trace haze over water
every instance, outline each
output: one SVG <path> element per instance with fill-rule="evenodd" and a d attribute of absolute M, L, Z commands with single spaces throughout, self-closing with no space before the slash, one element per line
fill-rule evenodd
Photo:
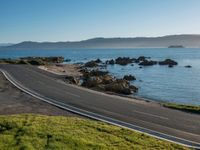
<path fill-rule="evenodd" d="M 167 58 L 173 59 L 179 63 L 177 67 L 169 68 L 166 66 L 161 66 L 157 65 L 144 67 L 141 70 L 138 65 L 134 64 L 134 66 L 129 65 L 125 66 L 115 65 L 108 65 L 107 70 L 112 74 L 120 78 L 127 74 L 131 74 L 136 76 L 137 80 L 132 83 L 139 87 L 139 92 L 134 96 L 160 101 L 172 102 L 188 104 L 200 105 L 200 49 L 176 49 L 159 48 L 155 49 L 76 49 L 54 50 L 0 50 L 0 58 L 12 58 L 30 56 L 63 56 L 67 59 L 71 59 L 71 63 L 85 62 L 94 59 L 99 58 L 104 61 L 115 58 L 120 57 L 135 57 L 144 56 L 151 57 L 152 60 L 163 60 Z M 193 68 L 185 68 L 186 65 L 191 65 Z"/>

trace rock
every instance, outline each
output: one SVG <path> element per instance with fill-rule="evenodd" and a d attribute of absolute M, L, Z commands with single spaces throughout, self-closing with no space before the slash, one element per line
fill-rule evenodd
<path fill-rule="evenodd" d="M 129 87 L 132 91 L 133 92 L 135 93 L 138 92 L 138 88 L 133 85 L 130 85 Z"/>
<path fill-rule="evenodd" d="M 126 80 L 120 79 L 118 79 L 113 82 L 105 86 L 105 90 L 108 91 L 117 93 L 122 94 L 128 95 L 131 94 L 136 91 L 136 87 L 130 86 L 130 83 Z"/>
<path fill-rule="evenodd" d="M 103 71 L 97 70 L 93 70 L 89 73 L 91 77 L 92 76 L 103 76 L 109 73 L 107 72 L 109 71 Z"/>
<path fill-rule="evenodd" d="M 99 58 L 94 61 L 94 62 L 98 63 L 102 63 L 102 62 Z"/>
<path fill-rule="evenodd" d="M 0 63 L 16 64 L 24 64 L 39 65 L 43 65 L 53 63 L 60 63 L 64 62 L 64 57 L 21 57 L 23 58 L 15 59 L 0 59 Z"/>
<path fill-rule="evenodd" d="M 112 58 L 111 60 L 107 60 L 106 63 L 107 64 L 114 65 L 115 63 L 115 62 Z"/>
<path fill-rule="evenodd" d="M 150 57 L 141 56 L 139 57 L 136 59 L 135 58 L 135 63 L 139 63 L 143 61 L 147 61 L 145 60 L 150 59 Z"/>
<path fill-rule="evenodd" d="M 129 81 L 136 80 L 136 78 L 134 76 L 130 75 L 126 75 L 122 78 L 125 80 Z"/>
<path fill-rule="evenodd" d="M 169 68 L 173 68 L 175 66 L 171 65 L 168 65 Z"/>
<path fill-rule="evenodd" d="M 114 80 L 114 78 L 110 75 L 105 75 L 101 77 L 102 79 L 102 84 L 109 84 L 113 82 Z"/>
<path fill-rule="evenodd" d="M 167 60 L 161 61 L 160 60 L 159 65 L 169 65 L 172 66 L 177 65 L 179 64 L 175 61 L 170 59 L 165 59 Z"/>
<path fill-rule="evenodd" d="M 128 57 L 117 57 L 119 58 L 115 59 L 115 63 L 121 65 L 126 65 L 132 63 L 133 63 L 134 59 L 132 59 Z"/>
<path fill-rule="evenodd" d="M 41 62 L 43 61 L 37 60 L 28 60 L 28 64 L 39 66 L 40 65 L 44 65 L 46 63 Z M 22 61 L 22 60 L 21 59 L 21 61 Z"/>
<path fill-rule="evenodd" d="M 81 69 L 80 71 L 83 75 L 83 76 L 87 77 L 94 76 L 103 76 L 108 74 L 108 71 L 94 70 L 89 71 L 86 69 Z"/>
<path fill-rule="evenodd" d="M 192 68 L 192 66 L 191 65 L 187 65 L 187 66 L 184 67 L 186 68 Z"/>
<path fill-rule="evenodd" d="M 92 68 L 93 67 L 97 67 L 98 65 L 95 61 L 91 60 L 93 61 L 86 62 L 84 66 L 87 67 Z"/>
<path fill-rule="evenodd" d="M 20 60 L 16 63 L 19 64 L 23 64 L 21 65 L 25 64 L 29 64 L 27 62 L 23 60 Z"/>
<path fill-rule="evenodd" d="M 145 60 L 140 63 L 139 64 L 139 65 L 144 66 L 150 66 L 158 64 L 157 63 L 157 61 L 147 60 Z"/>
<path fill-rule="evenodd" d="M 141 56 L 137 58 L 138 61 L 141 62 L 139 61 L 144 61 L 148 58 L 151 58 L 149 57 Z"/>
<path fill-rule="evenodd" d="M 65 79 L 66 82 L 70 84 L 74 84 L 78 85 L 79 84 L 79 80 L 76 78 L 72 76 L 66 76 Z"/>
<path fill-rule="evenodd" d="M 82 86 L 90 88 L 93 87 L 97 87 L 102 83 L 102 79 L 99 77 L 89 77 L 87 78 L 83 81 Z"/>
<path fill-rule="evenodd" d="M 70 62 L 72 60 L 70 59 L 65 59 L 64 62 Z"/>

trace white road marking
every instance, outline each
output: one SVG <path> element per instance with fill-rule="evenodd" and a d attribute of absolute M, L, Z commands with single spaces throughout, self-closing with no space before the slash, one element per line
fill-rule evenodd
<path fill-rule="evenodd" d="M 133 110 L 133 112 L 134 112 L 146 115 L 158 118 L 162 119 L 169 120 L 169 118 L 157 115 L 152 114 L 139 111 Z"/>

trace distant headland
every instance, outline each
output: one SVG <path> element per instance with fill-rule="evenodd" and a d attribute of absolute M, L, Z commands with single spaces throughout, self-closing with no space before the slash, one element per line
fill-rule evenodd
<path fill-rule="evenodd" d="M 171 35 L 159 37 L 144 37 L 124 38 L 96 38 L 80 41 L 57 42 L 41 42 L 25 41 L 20 43 L 7 46 L 0 47 L 0 49 L 57 49 L 78 48 L 184 48 L 200 48 L 200 35 L 188 34 L 184 34 L 180 35 Z"/>

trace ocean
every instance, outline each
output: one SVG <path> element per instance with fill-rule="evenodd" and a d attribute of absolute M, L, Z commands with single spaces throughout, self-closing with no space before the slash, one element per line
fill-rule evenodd
<path fill-rule="evenodd" d="M 46 50 L 39 49 L 35 50 L 0 50 L 0 58 L 14 58 L 30 56 L 62 56 L 67 59 L 71 59 L 71 63 L 80 63 L 99 58 L 103 61 L 110 59 L 114 59 L 118 57 L 132 57 L 136 58 L 142 56 L 151 57 L 151 59 L 159 61 L 168 58 L 172 59 L 178 62 L 178 66 L 171 68 L 167 66 L 161 66 L 157 65 L 153 66 L 147 66 L 140 69 L 138 65 L 134 64 L 134 66 L 129 65 L 125 66 L 115 65 L 108 65 L 107 69 L 110 73 L 119 78 L 123 77 L 124 75 L 131 74 L 135 76 L 137 80 L 132 83 L 139 88 L 138 93 L 134 94 L 134 96 L 148 99 L 161 102 L 173 102 L 183 104 L 200 105 L 200 49 L 180 48 L 144 48 L 142 49 L 78 49 Z M 185 68 L 186 65 L 191 65 L 193 68 Z"/>

